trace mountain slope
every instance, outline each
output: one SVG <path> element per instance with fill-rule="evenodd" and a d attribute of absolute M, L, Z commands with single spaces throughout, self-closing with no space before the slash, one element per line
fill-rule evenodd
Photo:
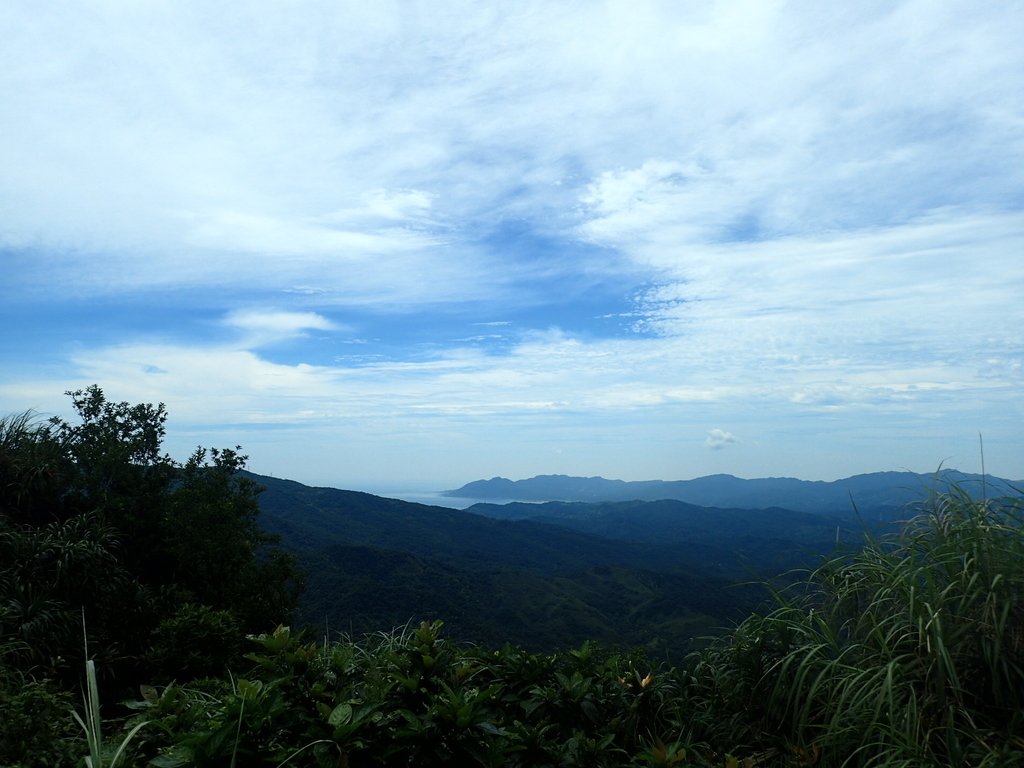
<path fill-rule="evenodd" d="M 778 508 L 758 509 L 708 508 L 673 500 L 649 502 L 637 501 L 593 503 L 572 502 L 514 503 L 504 505 L 476 504 L 465 511 L 505 519 L 533 520 L 588 534 L 655 547 L 673 547 L 699 563 L 706 571 L 728 576 L 748 577 L 754 574 L 766 577 L 783 570 L 815 563 L 819 557 L 841 546 L 858 546 L 866 532 L 876 533 L 894 519 L 889 510 L 875 510 L 871 521 L 850 515 L 842 518 Z"/>
<path fill-rule="evenodd" d="M 545 522 L 497 520 L 473 513 L 416 504 L 331 488 L 312 488 L 289 480 L 249 475 L 266 489 L 260 496 L 263 529 L 281 535 L 282 545 L 294 553 L 306 573 L 307 585 L 298 616 L 303 624 L 356 634 L 386 630 L 413 620 L 443 618 L 456 638 L 493 645 L 511 641 L 537 650 L 571 647 L 591 639 L 607 644 L 642 645 L 663 656 L 684 653 L 693 638 L 710 634 L 747 614 L 766 595 L 761 588 L 731 586 L 751 574 L 748 566 L 726 577 L 712 564 L 735 560 L 735 552 L 696 540 L 686 544 L 616 540 Z"/>
<path fill-rule="evenodd" d="M 495 647 L 510 642 L 535 650 L 574 647 L 589 639 L 607 645 L 644 646 L 659 655 L 678 656 L 690 648 L 695 637 L 709 635 L 741 618 L 766 597 L 757 587 L 731 587 L 731 582 L 683 569 L 655 572 L 607 566 L 561 575 L 522 570 L 470 571 L 408 553 L 337 545 L 303 555 L 302 564 L 314 575 L 302 605 L 303 623 L 356 635 L 403 625 L 410 621 L 443 619 L 453 637 Z"/>
<path fill-rule="evenodd" d="M 359 492 L 306 486 L 293 481 L 249 475 L 266 489 L 259 497 L 262 525 L 269 532 L 279 534 L 293 550 L 318 549 L 335 544 L 404 552 L 471 569 L 516 568 L 552 572 L 577 570 L 600 565 L 666 567 L 686 560 L 668 547 L 632 545 L 531 520 L 510 521 L 493 519 L 463 511 L 406 502 Z"/>
<path fill-rule="evenodd" d="M 493 645 L 509 641 L 537 650 L 576 646 L 585 640 L 645 646 L 660 654 L 677 655 L 690 647 L 691 638 L 709 634 L 750 612 L 766 594 L 763 588 L 732 586 L 812 564 L 835 547 L 838 537 L 845 543 L 856 540 L 860 527 L 845 520 L 783 509 L 712 509 L 676 501 L 484 505 L 461 511 L 330 488 L 315 488 L 279 478 L 249 475 L 265 489 L 259 499 L 263 528 L 280 536 L 282 545 L 294 553 L 306 573 L 307 589 L 299 610 L 302 623 L 357 634 L 391 629 L 412 620 L 444 618 L 456 638 Z"/>

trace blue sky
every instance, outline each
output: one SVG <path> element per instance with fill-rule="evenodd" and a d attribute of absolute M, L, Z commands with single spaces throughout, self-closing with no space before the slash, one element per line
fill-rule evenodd
<path fill-rule="evenodd" d="M 254 470 L 307 482 L 357 488 L 447 488 L 481 477 L 562 473 L 634 479 L 683 479 L 711 473 L 831 479 L 874 470 L 980 469 L 979 432 L 989 472 L 1024 479 L 1024 8 L 1013 2 L 523 2 L 178 2 L 14 2 L 0 8 L 0 265 L 0 411 L 70 415 L 64 391 L 97 382 L 113 400 L 167 403 L 168 450 L 183 459 L 195 445 L 242 445 Z"/>

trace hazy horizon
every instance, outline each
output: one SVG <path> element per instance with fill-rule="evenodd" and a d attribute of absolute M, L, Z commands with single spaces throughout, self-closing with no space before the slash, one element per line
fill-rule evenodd
<path fill-rule="evenodd" d="M 346 485 L 329 482 L 301 482 L 305 485 L 363 492 L 374 495 L 429 504 L 433 503 L 463 509 L 479 501 L 490 503 L 501 503 L 515 499 L 504 500 L 485 497 L 442 496 L 445 492 L 453 491 L 473 482 L 497 479 L 506 479 L 514 481 L 527 480 L 540 476 L 551 476 L 552 472 L 529 477 L 505 477 L 500 475 L 487 478 L 474 478 L 442 487 L 397 482 L 390 484 L 357 483 Z M 745 480 L 782 479 L 815 482 L 834 482 L 848 479 L 857 475 L 848 475 L 832 478 L 804 478 L 792 475 L 756 477 L 745 477 L 728 473 L 715 473 L 729 475 Z M 940 471 L 950 470 L 959 471 L 969 475 L 977 475 L 982 473 L 962 470 L 954 467 L 942 467 L 928 472 L 916 472 L 904 469 L 876 470 L 880 473 L 889 472 L 901 473 L 908 472 L 926 477 Z M 708 475 L 689 477 L 657 478 L 641 478 L 624 482 L 670 482 L 696 480 Z M 987 471 L 987 476 L 1024 484 L 1024 478 L 1002 477 Z M 598 477 L 608 480 L 623 480 L 623 478 L 596 476 L 572 476 L 589 478 Z M 290 480 L 294 478 L 271 474 L 269 476 Z"/>
<path fill-rule="evenodd" d="M 1002 478 L 1024 477 L 1024 85 L 1024 7 L 1017 3 L 932 0 L 845 4 L 774 2 L 355 3 L 307 0 L 281 5 L 27 3 L 6 3 L 0 66 L 0 321 L 0 411 L 71 415 L 64 391 L 98 383 L 113 401 L 167 403 L 167 451 L 183 460 L 196 445 L 243 447 L 253 471 L 320 485 L 456 487 L 473 479 L 561 474 L 637 480 L 727 474 L 832 479 L 885 470 L 982 469 L 977 435 L 984 435 L 986 469 Z"/>

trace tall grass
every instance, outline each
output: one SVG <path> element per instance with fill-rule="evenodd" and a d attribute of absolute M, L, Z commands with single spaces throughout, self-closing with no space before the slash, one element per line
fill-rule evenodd
<path fill-rule="evenodd" d="M 704 702 L 705 724 L 712 741 L 746 743 L 750 750 L 770 745 L 794 764 L 907 766 L 926 765 L 1024 765 L 1024 513 L 1020 500 L 976 501 L 957 488 L 929 500 L 898 536 L 868 541 L 861 552 L 831 557 L 812 573 L 799 594 L 778 597 L 778 606 L 766 615 L 751 617 L 701 656 L 695 669 L 692 694 Z"/>
<path fill-rule="evenodd" d="M 73 710 L 71 714 L 82 730 L 87 744 L 89 754 L 82 759 L 87 768 L 115 768 L 128 747 L 137 734 L 149 722 L 143 721 L 133 726 L 116 745 L 106 745 L 103 738 L 99 696 L 95 664 L 94 660 L 88 657 L 88 645 L 86 640 L 85 651 L 86 690 L 83 694 L 84 716 Z M 106 757 L 112 752 L 108 762 Z M 84 632 L 84 614 L 83 616 L 83 634 Z"/>

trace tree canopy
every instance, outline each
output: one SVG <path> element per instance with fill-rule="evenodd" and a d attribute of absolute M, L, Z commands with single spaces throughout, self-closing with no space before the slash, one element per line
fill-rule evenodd
<path fill-rule="evenodd" d="M 241 633 L 265 631 L 290 618 L 301 580 L 292 560 L 257 524 L 259 486 L 239 474 L 247 459 L 238 448 L 198 448 L 183 464 L 162 450 L 167 414 L 165 406 L 110 401 L 96 385 L 69 393 L 77 419 L 69 421 L 57 416 L 45 421 L 29 412 L 0 419 L 0 643 L 9 662 L 59 676 L 74 668 L 83 655 L 83 622 L 91 650 L 124 683 L 159 681 L 139 676 L 180 676 L 182 668 L 176 656 L 200 649 L 205 669 L 194 668 L 194 674 L 219 672 Z"/>

